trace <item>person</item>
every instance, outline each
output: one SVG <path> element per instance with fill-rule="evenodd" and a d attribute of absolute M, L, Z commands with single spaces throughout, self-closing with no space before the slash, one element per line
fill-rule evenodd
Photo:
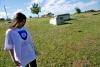
<path fill-rule="evenodd" d="M 14 18 L 11 22 L 11 24 L 10 28 L 6 30 L 5 43 L 4 50 L 8 51 L 11 56 L 11 57 L 13 61 L 17 67 L 29 67 L 29 65 L 32 67 L 37 67 L 36 61 L 37 53 L 35 49 L 34 43 L 32 42 L 32 38 L 29 32 L 25 26 L 24 26 L 26 22 L 26 18 L 27 19 L 25 15 L 23 13 L 20 12 L 16 13 L 16 14 Z"/>

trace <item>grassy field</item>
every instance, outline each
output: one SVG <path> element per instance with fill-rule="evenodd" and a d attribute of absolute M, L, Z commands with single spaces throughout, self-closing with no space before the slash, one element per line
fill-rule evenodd
<path fill-rule="evenodd" d="M 31 33 L 33 40 L 35 44 L 36 48 L 39 53 L 39 57 L 38 55 L 37 60 L 38 67 L 100 67 L 100 14 L 96 15 L 93 15 L 96 13 L 83 13 L 79 14 L 76 14 L 72 16 L 71 17 L 72 20 L 64 22 L 66 23 L 62 25 L 54 26 L 49 24 L 49 19 L 51 18 L 41 18 L 37 19 L 37 18 L 32 19 L 28 19 L 26 25 Z M 14 65 L 11 60 L 10 55 L 9 57 L 8 53 L 3 50 L 4 44 L 4 42 L 5 32 L 8 27 L 9 24 L 5 22 L 1 22 L 0 20 L 0 67 L 14 67 Z"/>

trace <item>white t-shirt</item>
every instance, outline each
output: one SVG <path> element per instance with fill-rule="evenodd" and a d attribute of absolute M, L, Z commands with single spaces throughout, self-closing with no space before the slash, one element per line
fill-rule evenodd
<path fill-rule="evenodd" d="M 25 65 L 29 63 L 35 59 L 36 59 L 36 57 L 35 50 L 33 46 L 35 44 L 32 43 L 32 39 L 30 34 L 25 27 L 23 27 L 19 29 L 17 28 L 9 29 L 6 31 L 5 44 L 4 48 L 5 50 L 14 49 L 14 54 L 15 60 L 20 62 L 22 65 L 22 67 L 23 67 L 27 66 Z"/>

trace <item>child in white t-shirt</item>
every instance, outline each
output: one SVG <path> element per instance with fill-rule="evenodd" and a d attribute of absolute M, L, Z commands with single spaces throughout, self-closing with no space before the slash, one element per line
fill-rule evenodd
<path fill-rule="evenodd" d="M 6 31 L 5 44 L 4 49 L 8 51 L 9 51 L 9 52 L 11 56 L 13 61 L 17 67 L 29 67 L 29 63 L 31 67 L 37 67 L 36 60 L 36 56 L 37 56 L 34 45 L 32 42 L 32 39 L 30 34 L 26 28 L 24 26 L 26 22 L 26 16 L 22 13 L 18 12 L 20 13 L 17 13 L 15 17 L 11 23 L 11 27 Z"/>

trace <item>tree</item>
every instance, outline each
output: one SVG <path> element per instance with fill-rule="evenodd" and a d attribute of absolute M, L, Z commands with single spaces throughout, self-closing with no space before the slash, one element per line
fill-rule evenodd
<path fill-rule="evenodd" d="M 4 21 L 6 19 L 4 18 L 0 18 L 0 21 Z"/>
<path fill-rule="evenodd" d="M 11 21 L 11 18 L 8 18 L 5 20 L 10 21 Z"/>
<path fill-rule="evenodd" d="M 40 8 L 39 4 L 34 3 L 31 8 L 30 8 L 32 13 L 35 14 L 37 14 L 38 15 L 38 19 L 39 17 L 39 12 L 41 12 L 41 8 Z"/>
<path fill-rule="evenodd" d="M 32 16 L 29 16 L 29 18 L 32 18 Z"/>
<path fill-rule="evenodd" d="M 54 17 L 54 14 L 50 12 L 47 14 L 49 17 Z"/>
<path fill-rule="evenodd" d="M 77 13 L 81 13 L 81 12 L 80 8 L 76 7 L 75 9 Z"/>

